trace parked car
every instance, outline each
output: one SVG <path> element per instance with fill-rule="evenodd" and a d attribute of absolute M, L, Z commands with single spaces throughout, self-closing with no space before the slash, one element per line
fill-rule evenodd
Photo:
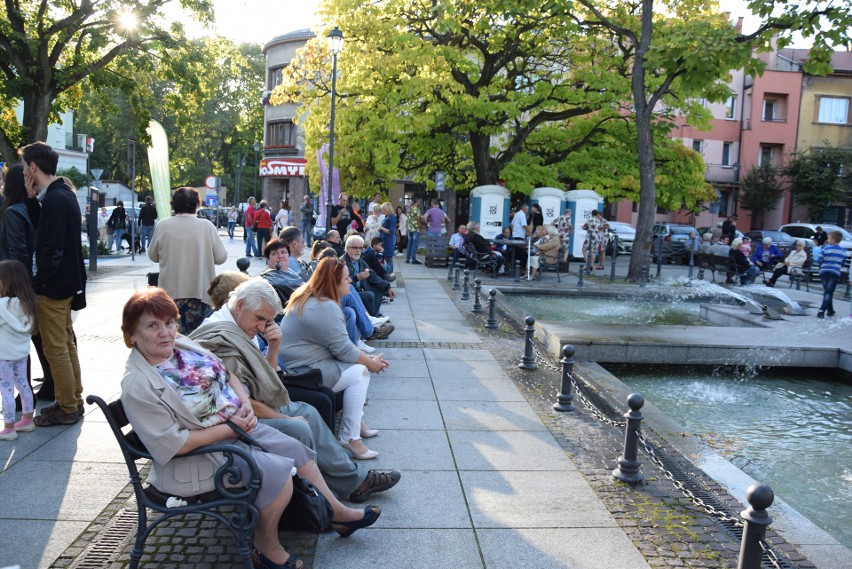
<path fill-rule="evenodd" d="M 197 217 L 206 219 L 218 227 L 227 227 L 227 210 L 220 209 L 212 207 L 203 207 L 196 210 Z"/>
<path fill-rule="evenodd" d="M 768 237 L 772 240 L 772 244 L 776 246 L 785 257 L 793 250 L 798 239 L 788 234 L 778 230 L 752 230 L 745 234 L 752 242 L 752 252 L 761 244 L 763 239 Z M 806 250 L 812 249 L 814 245 L 812 241 L 804 238 Z"/>
<path fill-rule="evenodd" d="M 661 252 L 664 262 L 684 263 L 688 262 L 688 256 L 685 243 L 691 233 L 699 235 L 698 230 L 691 225 L 665 222 L 655 224 L 652 229 L 653 239 L 651 250 L 651 255 L 657 255 L 657 245 L 661 243 Z"/>
<path fill-rule="evenodd" d="M 797 239 L 804 239 L 808 242 L 812 242 L 813 237 L 816 232 L 816 227 L 819 226 L 827 233 L 834 231 L 838 231 L 842 234 L 842 239 L 839 245 L 847 251 L 847 259 L 844 266 L 849 267 L 852 256 L 852 235 L 842 227 L 832 224 L 820 223 L 822 224 L 796 223 L 791 223 L 780 226 L 779 230 L 792 236 Z"/>
<path fill-rule="evenodd" d="M 626 223 L 609 221 L 610 239 L 607 251 L 608 256 L 612 254 L 614 240 L 612 236 L 617 234 L 618 240 L 618 254 L 621 255 L 631 254 L 636 232 L 634 227 Z"/>

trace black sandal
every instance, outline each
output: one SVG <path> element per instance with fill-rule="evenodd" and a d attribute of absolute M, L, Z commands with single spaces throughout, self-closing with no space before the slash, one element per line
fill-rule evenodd
<path fill-rule="evenodd" d="M 303 569 L 304 565 L 295 553 L 290 553 L 286 562 L 282 564 L 278 564 L 271 561 L 267 557 L 254 547 L 253 546 L 251 551 L 252 561 L 255 569 Z"/>
<path fill-rule="evenodd" d="M 401 474 L 396 470 L 386 471 L 370 470 L 364 482 L 353 492 L 349 495 L 349 501 L 356 503 L 366 502 L 370 495 L 388 490 L 397 484 L 401 478 Z"/>
<path fill-rule="evenodd" d="M 342 538 L 348 537 L 358 530 L 373 525 L 378 519 L 381 513 L 381 509 L 377 506 L 371 505 L 364 508 L 364 517 L 359 520 L 348 522 L 343 522 L 333 521 L 331 522 L 332 526 L 342 526 L 347 529 L 343 531 L 336 530 Z"/>

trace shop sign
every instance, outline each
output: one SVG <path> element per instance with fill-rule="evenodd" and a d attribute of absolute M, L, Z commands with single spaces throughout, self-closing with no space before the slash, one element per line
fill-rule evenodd
<path fill-rule="evenodd" d="M 260 176 L 265 177 L 297 177 L 305 175 L 306 158 L 289 158 L 285 159 L 279 158 L 261 159 L 260 166 Z"/>

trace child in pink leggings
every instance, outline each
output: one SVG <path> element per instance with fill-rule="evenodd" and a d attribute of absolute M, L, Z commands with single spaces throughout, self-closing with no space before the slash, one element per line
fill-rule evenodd
<path fill-rule="evenodd" d="M 30 276 L 22 262 L 15 260 L 0 261 L 0 393 L 2 400 L 4 427 L 0 434 L 0 440 L 13 440 L 17 438 L 17 432 L 32 431 L 35 427 L 33 420 L 33 395 L 26 378 L 26 366 L 32 332 L 36 318 L 36 298 L 30 282 Z M 15 387 L 20 392 L 22 405 L 22 419 L 15 423 Z"/>

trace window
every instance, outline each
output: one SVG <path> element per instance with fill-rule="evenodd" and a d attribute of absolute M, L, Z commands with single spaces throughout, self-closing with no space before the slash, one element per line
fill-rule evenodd
<path fill-rule="evenodd" d="M 722 157 L 721 162 L 722 166 L 731 166 L 731 151 L 732 143 L 728 142 L 724 142 L 722 148 Z"/>
<path fill-rule="evenodd" d="M 777 101 L 774 99 L 765 99 L 763 105 L 763 121 L 772 121 L 776 120 L 777 108 L 776 109 Z"/>
<path fill-rule="evenodd" d="M 268 89 L 270 90 L 274 89 L 277 85 L 281 84 L 283 80 L 283 73 L 284 67 L 280 67 L 276 68 L 271 68 L 269 71 L 269 80 Z"/>
<path fill-rule="evenodd" d="M 736 111 L 736 105 L 737 95 L 730 95 L 725 104 L 725 119 L 734 119 Z"/>
<path fill-rule="evenodd" d="M 849 99 L 845 98 L 820 97 L 818 100 L 818 122 L 822 123 L 839 124 L 847 124 L 849 121 Z"/>
<path fill-rule="evenodd" d="M 758 166 L 768 165 L 772 165 L 772 145 L 760 145 L 760 152 L 758 160 Z"/>
<path fill-rule="evenodd" d="M 267 147 L 280 147 L 291 148 L 296 146 L 296 128 L 292 121 L 269 122 L 268 126 Z"/>
<path fill-rule="evenodd" d="M 693 140 L 692 145 L 693 150 L 699 153 L 702 153 L 703 144 L 703 140 Z"/>

